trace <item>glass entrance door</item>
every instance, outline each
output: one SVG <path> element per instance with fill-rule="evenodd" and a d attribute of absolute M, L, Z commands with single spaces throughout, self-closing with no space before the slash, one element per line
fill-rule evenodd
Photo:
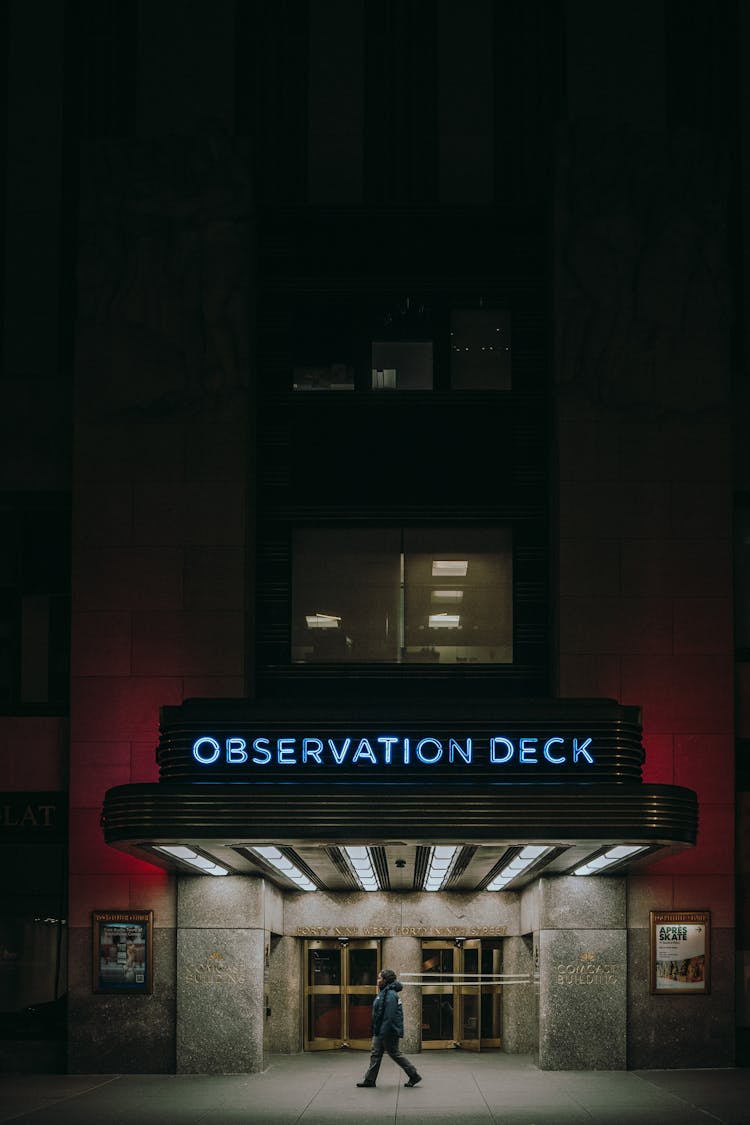
<path fill-rule="evenodd" d="M 467 939 L 462 943 L 435 940 L 423 942 L 422 991 L 422 1048 L 429 1049 L 456 1047 L 477 1051 L 482 1048 L 501 1047 L 502 1009 L 502 952 L 499 942 L 483 942 L 479 939 Z"/>
<path fill-rule="evenodd" d="M 458 1023 L 456 1045 L 469 1050 L 479 1051 L 481 1044 L 480 1014 L 481 1010 L 481 986 L 479 982 L 479 976 L 481 961 L 481 941 L 477 939 L 467 939 L 461 948 L 457 950 L 459 964 L 457 990 L 459 999 L 458 1008 Z"/>
<path fill-rule="evenodd" d="M 380 941 L 376 939 L 352 939 L 347 943 L 331 940 L 305 940 L 305 979 L 304 983 L 305 1023 L 304 1046 L 306 1050 L 329 1050 L 345 1047 L 368 1050 L 371 1042 L 371 1010 L 377 987 L 377 976 L 380 969 Z"/>

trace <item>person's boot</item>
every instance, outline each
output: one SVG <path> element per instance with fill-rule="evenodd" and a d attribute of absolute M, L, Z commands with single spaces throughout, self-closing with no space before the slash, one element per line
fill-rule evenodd
<path fill-rule="evenodd" d="M 357 1087 L 362 1088 L 374 1088 L 377 1084 L 374 1082 L 363 1081 L 356 1083 Z"/>
<path fill-rule="evenodd" d="M 408 1081 L 404 1083 L 405 1087 L 413 1087 L 417 1085 L 422 1079 L 422 1078 L 419 1074 L 415 1072 L 413 1076 L 410 1077 Z"/>

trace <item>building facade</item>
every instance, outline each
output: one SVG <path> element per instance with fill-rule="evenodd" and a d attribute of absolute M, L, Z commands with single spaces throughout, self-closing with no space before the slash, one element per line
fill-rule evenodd
<path fill-rule="evenodd" d="M 269 1053 L 365 1046 L 374 971 L 391 963 L 405 978 L 409 1050 L 454 1047 L 533 1053 L 547 1069 L 732 1065 L 746 1026 L 744 940 L 743 809 L 743 522 L 744 458 L 732 432 L 744 416 L 742 207 L 744 14 L 734 5 L 646 5 L 441 3 L 164 3 L 46 6 L 42 33 L 23 4 L 9 5 L 4 321 L 6 394 L 12 406 L 3 497 L 13 545 L 7 568 L 4 845 L 19 855 L 7 888 L 5 1005 L 20 1044 L 44 1033 L 29 1011 L 66 995 L 67 1063 L 71 1071 L 258 1071 Z M 654 979 L 659 915 L 665 926 L 705 927 L 703 979 L 691 980 L 683 957 L 670 987 Z M 22 80 L 42 38 L 35 101 L 22 98 Z M 740 528 L 733 599 L 733 526 Z"/>

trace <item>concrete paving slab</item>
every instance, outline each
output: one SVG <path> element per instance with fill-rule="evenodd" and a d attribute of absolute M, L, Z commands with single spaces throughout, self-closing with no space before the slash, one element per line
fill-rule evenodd
<path fill-rule="evenodd" d="M 682 1125 L 750 1125 L 750 1070 L 732 1069 L 717 1071 L 559 1072 L 539 1071 L 531 1058 L 490 1052 L 479 1055 L 455 1052 L 423 1052 L 418 1063 L 424 1081 L 414 1089 L 403 1088 L 404 1074 L 389 1061 L 384 1062 L 375 1090 L 357 1089 L 366 1057 L 358 1052 L 273 1057 L 263 1074 L 222 1076 L 184 1075 L 0 1075 L 0 1122 L 21 1125 L 139 1125 L 344 1125 L 489 1125 L 664 1125 L 672 1120 Z"/>

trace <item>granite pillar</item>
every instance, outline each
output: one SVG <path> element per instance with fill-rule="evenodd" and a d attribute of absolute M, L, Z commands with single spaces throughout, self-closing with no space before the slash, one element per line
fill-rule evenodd
<path fill-rule="evenodd" d="M 293 1054 L 302 1051 L 302 1021 L 300 1016 L 304 1001 L 302 990 L 302 941 L 297 938 L 271 933 L 267 938 L 269 953 L 266 989 L 267 1006 L 265 1032 L 265 1048 L 268 1053 Z"/>
<path fill-rule="evenodd" d="M 539 1067 L 551 1070 L 625 1070 L 627 1063 L 627 947 L 625 881 L 617 877 L 562 877 L 541 880 L 539 951 L 540 1001 L 539 1010 Z"/>
<path fill-rule="evenodd" d="M 383 966 L 393 968 L 401 978 L 403 974 L 420 973 L 422 964 L 421 941 L 412 937 L 397 936 L 384 939 L 382 952 Z M 401 995 L 403 1007 L 405 1033 L 401 1045 L 405 1054 L 421 1052 L 421 987 L 405 983 Z"/>
<path fill-rule="evenodd" d="M 230 1074 L 262 1071 L 265 1010 L 264 987 L 264 882 L 260 879 L 230 876 L 219 878 L 181 876 L 178 880 L 177 993 L 176 1072 L 184 1073 Z"/>
<path fill-rule="evenodd" d="M 503 974 L 508 975 L 526 975 L 528 979 L 522 983 L 516 982 L 506 984 L 503 989 L 502 1004 L 502 1032 L 503 1050 L 510 1054 L 536 1054 L 538 1046 L 539 1026 L 539 983 L 534 981 L 534 951 L 532 935 L 508 938 L 503 941 Z"/>

